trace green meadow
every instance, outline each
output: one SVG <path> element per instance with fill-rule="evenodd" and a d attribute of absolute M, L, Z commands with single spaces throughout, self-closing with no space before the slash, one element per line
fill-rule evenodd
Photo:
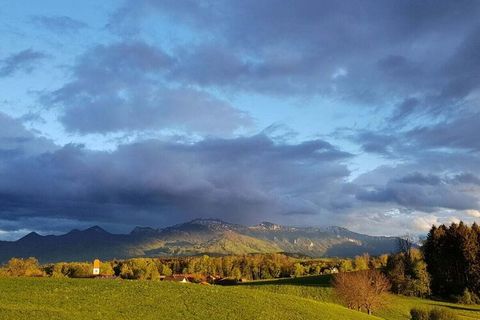
<path fill-rule="evenodd" d="M 168 282 L 127 280 L 31 278 L 0 278 L 0 320 L 37 319 L 198 319 L 322 319 L 329 320 L 350 319 L 354 320 L 371 319 L 409 319 L 409 310 L 413 307 L 434 307 L 447 308 L 459 315 L 461 319 L 480 319 L 480 306 L 465 306 L 415 298 L 409 298 L 391 295 L 384 308 L 372 316 L 350 310 L 336 303 L 329 284 L 331 279 L 327 276 L 321 276 L 267 281 L 255 281 L 236 286 L 214 286 Z"/>
<path fill-rule="evenodd" d="M 185 319 L 300 319 L 323 319 L 327 320 L 344 319 L 377 319 L 364 314 L 349 310 L 339 305 L 307 299 L 296 295 L 286 295 L 240 287 L 205 286 L 196 284 L 186 284 L 169 282 L 85 279 L 19 278 L 0 278 L 0 319 L 5 320 L 35 319 L 39 320 L 62 319 Z"/>

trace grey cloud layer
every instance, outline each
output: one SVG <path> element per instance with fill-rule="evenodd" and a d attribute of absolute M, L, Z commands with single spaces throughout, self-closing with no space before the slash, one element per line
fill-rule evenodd
<path fill-rule="evenodd" d="M 174 63 L 174 59 L 160 49 L 139 41 L 135 41 L 104 45 L 99 45 L 81 55 L 73 69 L 73 79 L 59 89 L 43 97 L 44 103 L 63 106 L 63 115 L 60 119 L 68 130 L 83 133 L 97 132 L 101 133 L 126 130 L 173 129 L 213 134 L 230 133 L 241 127 L 247 127 L 253 124 L 253 120 L 246 114 L 233 107 L 228 103 L 204 91 L 188 87 L 174 87 L 165 82 L 164 76 L 170 66 Z"/>

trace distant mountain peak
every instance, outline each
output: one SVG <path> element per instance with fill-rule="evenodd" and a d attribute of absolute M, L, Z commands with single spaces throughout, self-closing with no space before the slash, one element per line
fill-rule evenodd
<path fill-rule="evenodd" d="M 42 236 L 35 232 L 31 232 L 29 233 L 17 241 L 29 241 L 37 239 L 42 237 Z"/>
<path fill-rule="evenodd" d="M 108 233 L 107 231 L 99 226 L 96 225 L 84 230 L 84 232 L 93 233 L 103 234 L 104 233 Z"/>

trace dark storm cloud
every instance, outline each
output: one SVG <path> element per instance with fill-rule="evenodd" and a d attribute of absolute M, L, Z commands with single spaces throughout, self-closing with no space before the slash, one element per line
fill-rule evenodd
<path fill-rule="evenodd" d="M 476 184 L 475 176 L 467 173 L 458 174 L 452 177 L 444 174 L 442 176 L 430 173 L 412 172 L 395 178 L 391 178 L 391 173 L 384 176 L 387 179 L 386 183 L 377 183 L 369 186 L 357 181 L 358 189 L 356 193 L 357 200 L 382 203 L 387 202 L 396 204 L 408 208 L 426 211 L 434 211 L 440 208 L 444 208 L 458 210 L 480 209 L 478 188 L 474 189 L 465 187 L 469 184 Z M 396 169 L 394 174 L 399 175 L 403 170 L 407 171 L 411 169 L 401 167 Z"/>
<path fill-rule="evenodd" d="M 480 179 L 478 176 L 471 173 L 464 173 L 456 175 L 451 179 L 452 183 L 458 183 L 479 185 L 480 187 Z"/>
<path fill-rule="evenodd" d="M 73 70 L 73 80 L 54 92 L 44 97 L 44 103 L 63 106 L 63 115 L 60 119 L 68 130 L 83 133 L 95 132 L 100 133 L 125 130 L 168 129 L 177 129 L 202 133 L 229 133 L 240 127 L 249 127 L 252 123 L 252 119 L 226 102 L 204 91 L 186 87 L 171 88 L 162 77 L 175 60 L 162 50 L 140 41 L 95 46 L 80 57 Z"/>
<path fill-rule="evenodd" d="M 70 145 L 26 156 L 4 157 L 0 169 L 0 198 L 1 218 L 6 221 L 21 221 L 27 219 L 57 219 L 75 221 L 96 221 L 129 225 L 136 223 L 155 225 L 201 216 L 213 216 L 232 221 L 250 221 L 263 214 L 278 216 L 296 214 L 315 214 L 322 211 L 334 211 L 347 202 L 347 196 L 342 194 L 342 189 L 349 171 L 343 162 L 352 156 L 321 140 L 314 140 L 296 144 L 277 143 L 268 136 L 261 134 L 255 136 L 226 139 L 208 139 L 192 144 L 151 140 L 121 145 L 113 152 L 88 150 L 78 145 Z M 335 201 L 331 200 L 331 195 L 335 195 Z"/>
<path fill-rule="evenodd" d="M 30 73 L 35 68 L 39 61 L 47 57 L 44 53 L 31 49 L 27 49 L 12 54 L 4 59 L 0 60 L 0 77 L 6 77 L 14 74 L 18 72 L 23 72 Z"/>
<path fill-rule="evenodd" d="M 379 154 L 392 161 L 397 161 L 396 165 L 392 164 L 375 169 L 362 175 L 352 182 L 359 187 L 355 197 L 360 201 L 376 203 L 387 203 L 426 212 L 433 212 L 442 208 L 454 210 L 480 210 L 480 181 L 478 177 L 471 173 L 480 171 L 480 160 L 477 129 L 479 119 L 476 113 L 467 113 L 449 121 L 443 121 L 421 126 L 408 130 L 385 129 L 380 131 L 362 131 L 352 135 L 354 140 L 362 145 L 364 151 Z"/>
<path fill-rule="evenodd" d="M 63 33 L 76 32 L 80 30 L 87 27 L 87 24 L 81 21 L 79 21 L 67 16 L 44 16 L 38 15 L 31 17 L 31 21 L 36 25 L 57 33 Z"/>
<path fill-rule="evenodd" d="M 443 181 L 438 176 L 431 174 L 426 175 L 418 172 L 417 172 L 410 174 L 396 180 L 396 182 L 407 184 L 429 185 L 436 186 L 434 185 L 438 185 Z"/>
<path fill-rule="evenodd" d="M 356 196 L 358 200 L 376 202 L 388 202 L 397 204 L 407 208 L 411 208 L 427 212 L 436 210 L 439 208 L 444 208 L 458 210 L 479 209 L 478 197 L 459 191 L 454 188 L 445 186 L 440 186 L 434 187 L 426 185 L 417 185 L 397 183 L 392 182 L 381 188 L 374 188 L 373 190 L 365 189 L 358 192 Z"/>
<path fill-rule="evenodd" d="M 420 106 L 420 102 L 417 98 L 409 97 L 403 100 L 403 101 L 396 105 L 395 109 L 390 119 L 390 120 L 394 122 L 398 122 L 404 120 L 411 115 L 417 113 Z"/>
<path fill-rule="evenodd" d="M 480 50 L 480 23 L 477 21 L 474 29 L 469 32 L 445 66 L 443 71 L 448 78 L 448 82 L 445 87 L 442 93 L 442 97 L 453 99 L 464 98 L 473 91 L 479 88 L 480 76 L 480 55 L 478 54 Z"/>

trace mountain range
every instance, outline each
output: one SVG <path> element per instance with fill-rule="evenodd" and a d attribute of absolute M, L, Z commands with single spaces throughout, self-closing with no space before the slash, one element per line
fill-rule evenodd
<path fill-rule="evenodd" d="M 254 226 L 246 226 L 229 223 L 216 219 L 198 219 L 161 229 L 145 227 L 136 227 L 128 234 L 112 234 L 97 226 L 92 227 L 82 231 L 74 230 L 62 235 L 49 235 L 43 236 L 33 232 L 16 241 L 0 241 L 0 262 L 3 263 L 12 257 L 36 257 L 43 263 L 61 261 L 85 261 L 97 258 L 105 260 L 138 257 L 174 257 L 206 254 L 217 255 L 282 252 L 313 257 L 351 257 L 365 253 L 377 255 L 396 251 L 398 239 L 394 237 L 372 236 L 356 233 L 341 227 L 297 227 L 280 225 L 268 222 L 264 222 Z"/>

